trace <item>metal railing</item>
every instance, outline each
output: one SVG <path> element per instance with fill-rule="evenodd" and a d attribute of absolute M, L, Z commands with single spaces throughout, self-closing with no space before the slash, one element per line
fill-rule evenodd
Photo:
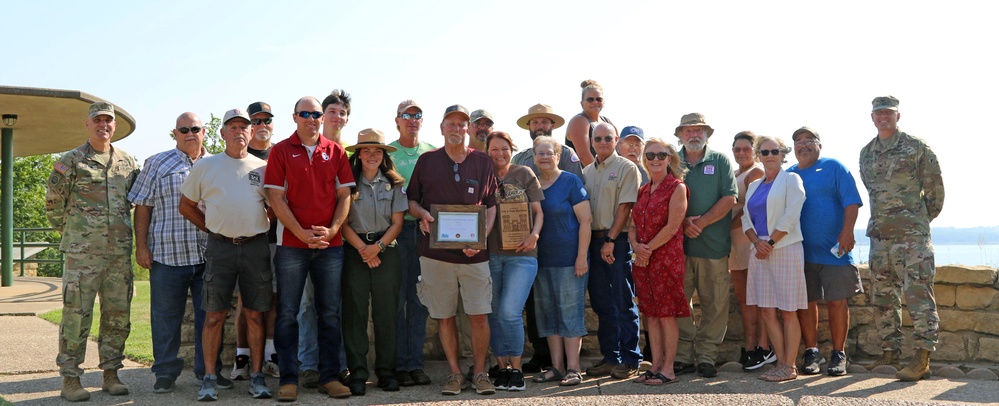
<path fill-rule="evenodd" d="M 14 259 L 14 263 L 19 263 L 20 269 L 20 276 L 25 276 L 25 263 L 58 263 L 60 268 L 60 276 L 64 270 L 64 254 L 59 250 L 59 259 L 49 259 L 35 258 L 29 259 L 25 257 L 25 250 L 28 248 L 54 248 L 58 251 L 60 244 L 59 242 L 25 242 L 26 234 L 34 232 L 51 232 L 55 230 L 51 228 L 14 228 L 15 240 L 13 244 L 13 248 L 19 250 L 20 256 L 16 259 Z"/>

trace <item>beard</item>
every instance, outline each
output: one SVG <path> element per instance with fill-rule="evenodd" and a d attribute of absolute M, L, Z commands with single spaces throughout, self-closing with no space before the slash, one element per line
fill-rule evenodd
<path fill-rule="evenodd" d="M 532 139 L 536 138 L 540 136 L 552 136 L 553 130 L 553 128 L 548 130 L 540 129 L 536 130 L 531 133 L 531 135 Z"/>
<path fill-rule="evenodd" d="M 271 131 L 265 130 L 261 130 L 254 133 L 254 138 L 259 141 L 268 141 L 271 139 L 272 135 Z"/>
<path fill-rule="evenodd" d="M 699 140 L 688 141 L 683 143 L 684 147 L 688 150 L 696 152 L 703 150 L 706 146 L 706 142 L 703 142 Z"/>
<path fill-rule="evenodd" d="M 475 135 L 478 140 L 481 141 L 485 141 L 489 134 L 489 130 L 478 130 Z"/>

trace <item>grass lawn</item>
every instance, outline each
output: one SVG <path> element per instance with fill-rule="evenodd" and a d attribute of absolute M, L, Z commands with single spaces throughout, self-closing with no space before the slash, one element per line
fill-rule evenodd
<path fill-rule="evenodd" d="M 0 406 L 11 406 L 14 404 L 4 399 L 1 395 L 0 397 Z"/>
<path fill-rule="evenodd" d="M 153 363 L 150 316 L 150 286 L 148 281 L 140 281 L 135 281 L 136 293 L 132 301 L 130 318 L 131 322 L 131 331 L 125 346 L 125 357 L 148 366 Z M 90 338 L 95 341 L 99 335 L 99 303 L 95 308 Z M 61 322 L 62 310 L 58 309 L 40 315 L 41 318 L 56 324 Z M 4 405 L 4 401 L 0 398 L 0 405 Z"/>

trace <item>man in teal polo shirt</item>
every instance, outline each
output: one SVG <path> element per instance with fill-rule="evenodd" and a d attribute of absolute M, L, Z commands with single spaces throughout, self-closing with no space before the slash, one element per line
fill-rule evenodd
<path fill-rule="evenodd" d="M 682 117 L 681 124 L 674 130 L 682 145 L 679 155 L 689 169 L 684 181 L 689 191 L 687 214 L 684 224 L 685 240 L 684 244 L 687 268 L 684 284 L 685 295 L 689 301 L 695 289 L 698 293 L 701 311 L 700 322 L 695 328 L 692 318 L 677 319 L 680 328 L 679 341 L 674 370 L 677 375 L 695 371 L 695 354 L 697 373 L 703 377 L 714 377 L 717 373 L 716 367 L 718 348 L 723 341 L 727 330 L 729 295 L 731 280 L 728 271 L 728 259 L 731 243 L 730 239 L 731 209 L 736 203 L 738 192 L 730 160 L 721 153 L 706 148 L 707 140 L 714 132 L 701 113 L 690 113 Z"/>

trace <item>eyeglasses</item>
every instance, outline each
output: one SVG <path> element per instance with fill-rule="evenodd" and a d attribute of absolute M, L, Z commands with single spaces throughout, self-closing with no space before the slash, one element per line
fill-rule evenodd
<path fill-rule="evenodd" d="M 813 138 L 809 138 L 800 140 L 794 142 L 794 145 L 799 146 L 810 145 L 815 144 L 818 142 Z"/>
<path fill-rule="evenodd" d="M 454 178 L 455 182 L 460 182 L 461 178 L 459 173 L 458 172 L 459 167 L 457 163 L 454 163 L 453 168 L 454 174 Z"/>
<path fill-rule="evenodd" d="M 598 143 L 603 142 L 608 143 L 612 142 L 614 138 L 613 136 L 605 136 L 601 137 L 599 136 L 595 136 L 597 137 L 593 137 L 593 142 Z"/>
<path fill-rule="evenodd" d="M 398 117 L 400 117 L 405 120 L 418 120 L 422 118 L 422 112 L 419 112 L 414 114 L 408 113 L 403 113 Z"/>
<path fill-rule="evenodd" d="M 195 126 L 193 127 L 178 127 L 177 129 L 180 133 L 185 134 L 192 132 L 196 134 L 200 132 L 202 129 L 202 127 Z"/>
<path fill-rule="evenodd" d="M 670 155 L 666 152 L 660 152 L 656 153 L 652 152 L 646 152 L 645 155 L 646 159 L 650 161 L 657 159 L 665 161 L 669 156 Z"/>
<path fill-rule="evenodd" d="M 309 118 L 311 115 L 311 118 L 316 119 L 322 117 L 323 113 L 319 111 L 314 111 L 310 112 L 306 111 L 301 111 L 297 113 L 296 113 L 299 117 L 304 118 Z"/>
<path fill-rule="evenodd" d="M 752 147 L 733 147 L 732 149 L 733 153 L 743 153 L 752 152 Z"/>
<path fill-rule="evenodd" d="M 265 118 L 261 119 L 251 119 L 250 121 L 252 125 L 259 125 L 262 123 L 266 125 L 268 125 L 272 123 L 272 118 Z"/>
<path fill-rule="evenodd" d="M 772 155 L 777 156 L 781 153 L 781 149 L 773 149 L 769 150 L 762 150 L 758 152 L 763 156 L 767 156 Z"/>
<path fill-rule="evenodd" d="M 535 153 L 536 156 L 541 157 L 553 157 L 556 155 L 552 152 L 538 152 L 540 153 Z"/>
<path fill-rule="evenodd" d="M 593 103 L 594 101 L 599 102 L 603 102 L 603 98 L 601 97 L 587 97 L 585 100 L 588 102 Z"/>

